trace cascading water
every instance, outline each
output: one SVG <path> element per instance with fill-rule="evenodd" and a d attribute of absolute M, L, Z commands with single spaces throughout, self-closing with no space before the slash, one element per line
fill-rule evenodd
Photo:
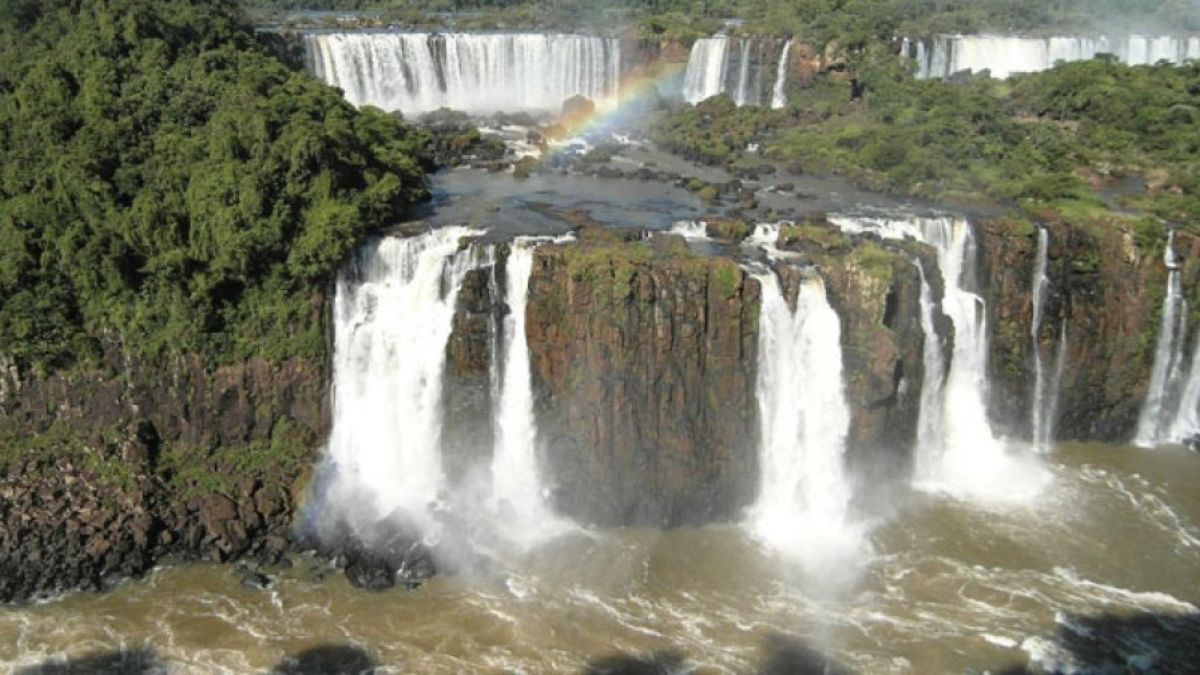
<path fill-rule="evenodd" d="M 1186 334 L 1187 301 L 1183 293 L 1180 261 L 1174 251 L 1175 231 L 1170 229 L 1164 255 L 1164 263 L 1168 271 L 1167 291 L 1164 301 L 1150 382 L 1140 415 L 1135 441 L 1138 446 L 1150 447 L 1174 440 L 1172 434 L 1180 404 L 1179 389 L 1183 375 Z M 1190 380 L 1194 380 L 1200 373 L 1193 371 Z"/>
<path fill-rule="evenodd" d="M 460 240 L 475 233 L 464 227 L 449 227 L 411 238 L 386 238 L 362 251 L 353 267 L 338 279 L 335 301 L 335 349 L 333 399 L 333 425 L 326 457 L 328 474 L 319 498 L 323 518 L 340 519 L 364 533 L 382 519 L 400 518 L 406 526 L 433 537 L 438 528 L 429 507 L 441 497 L 445 481 L 440 454 L 442 384 L 446 350 L 458 291 L 466 273 L 479 263 L 477 249 L 460 250 Z"/>
<path fill-rule="evenodd" d="M 740 60 L 739 73 L 735 98 L 735 103 L 739 106 L 748 105 L 749 101 L 750 72 L 752 43 L 748 40 L 742 40 L 740 47 Z"/>
<path fill-rule="evenodd" d="M 621 73 L 620 40 L 578 35 L 527 33 L 489 33 L 485 34 L 361 32 L 357 33 L 311 33 L 303 36 L 310 67 L 316 76 L 331 85 L 341 88 L 350 103 L 423 114 L 443 107 L 477 113 L 504 111 L 559 111 L 565 99 L 581 94 L 603 106 L 616 105 Z"/>
<path fill-rule="evenodd" d="M 1175 442 L 1190 442 L 1194 444 L 1200 433 L 1200 338 L 1196 338 L 1195 345 L 1188 378 L 1176 413 L 1170 428 L 1170 439 Z"/>
<path fill-rule="evenodd" d="M 918 428 L 918 448 L 938 448 L 943 441 L 943 393 L 945 370 L 942 339 L 938 333 L 934 317 L 937 306 L 923 266 L 918 260 L 917 265 L 921 281 L 920 320 L 923 336 L 923 360 L 924 378 L 920 401 Z M 931 475 L 936 468 L 928 466 L 930 456 L 925 454 L 918 454 L 917 475 Z"/>
<path fill-rule="evenodd" d="M 1090 59 L 1101 53 L 1114 54 L 1120 62 L 1130 65 L 1151 65 L 1161 60 L 1181 64 L 1190 59 L 1200 59 L 1200 37 L 1154 36 L 1057 36 L 1041 38 L 1020 36 L 1019 35 L 943 35 L 929 40 L 906 40 L 902 49 L 905 55 L 917 59 L 918 78 L 943 78 L 964 70 L 979 72 L 987 68 L 993 77 L 1004 79 L 1016 73 L 1037 72 L 1051 68 L 1057 61 L 1076 61 Z"/>
<path fill-rule="evenodd" d="M 789 307 L 774 273 L 756 274 L 762 286 L 757 393 L 761 424 L 760 493 L 751 514 L 752 528 L 763 541 L 799 558 L 811 572 L 858 557 L 864 545 L 858 532 L 847 521 L 852 492 L 843 463 L 850 417 L 842 379 L 841 327 L 839 317 L 829 304 L 821 277 L 809 276 L 801 281 L 794 312 Z"/>
<path fill-rule="evenodd" d="M 724 92 L 726 68 L 729 50 L 729 39 L 724 37 L 700 38 L 692 46 L 685 75 L 683 97 L 689 103 L 694 104 Z"/>
<path fill-rule="evenodd" d="M 505 523 L 505 530 L 527 543 L 534 543 L 564 531 L 563 522 L 554 515 L 547 502 L 538 459 L 529 354 L 525 326 L 527 300 L 535 247 L 546 239 L 519 238 L 513 242 L 506 265 L 506 301 L 508 313 L 504 321 L 504 355 L 503 375 L 495 416 L 497 432 L 492 464 L 494 511 L 499 521 Z"/>
<path fill-rule="evenodd" d="M 1032 284 L 1032 317 L 1030 333 L 1035 372 L 1030 416 L 1031 420 L 1031 439 L 1035 448 L 1041 451 L 1048 450 L 1053 440 L 1053 429 L 1054 421 L 1051 417 L 1053 402 L 1056 398 L 1056 392 L 1047 388 L 1053 385 L 1046 380 L 1041 343 L 1039 338 L 1044 317 L 1045 298 L 1050 282 L 1048 275 L 1048 258 L 1049 232 L 1045 227 L 1039 227 L 1037 231 L 1038 240 L 1035 266 Z"/>
<path fill-rule="evenodd" d="M 786 83 L 787 73 L 789 65 L 789 55 L 794 41 L 789 40 L 784 45 L 777 68 L 777 73 L 773 89 L 771 107 L 774 109 L 779 109 L 787 106 Z"/>
<path fill-rule="evenodd" d="M 955 332 L 952 360 L 941 395 L 941 406 L 936 415 L 925 410 L 919 425 L 925 437 L 917 449 L 915 481 L 918 485 L 957 496 L 988 501 L 1025 501 L 1039 493 L 1049 477 L 1039 466 L 1022 461 L 1008 452 L 1007 443 L 993 431 L 986 411 L 988 336 L 984 299 L 969 289 L 974 288 L 974 236 L 968 221 L 948 218 L 917 218 L 902 220 L 839 217 L 830 219 L 843 230 L 852 233 L 873 232 L 886 239 L 914 238 L 936 248 L 944 289 L 942 309 L 952 322 Z M 936 357 L 927 350 L 926 364 Z"/>
<path fill-rule="evenodd" d="M 678 221 L 671 226 L 670 233 L 679 235 L 687 239 L 707 239 L 707 224 L 703 221 Z"/>

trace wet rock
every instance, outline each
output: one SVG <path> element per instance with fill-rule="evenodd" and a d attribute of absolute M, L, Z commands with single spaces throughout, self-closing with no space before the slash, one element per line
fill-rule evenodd
<path fill-rule="evenodd" d="M 271 588 L 272 584 L 272 579 L 267 575 L 257 571 L 248 569 L 244 569 L 240 575 L 240 585 L 245 588 L 253 590 L 267 590 Z"/>

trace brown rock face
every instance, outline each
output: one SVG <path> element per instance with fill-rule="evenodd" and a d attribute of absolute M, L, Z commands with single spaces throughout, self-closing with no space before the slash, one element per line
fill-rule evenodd
<path fill-rule="evenodd" d="M 1058 404 L 1057 437 L 1063 439 L 1118 441 L 1132 437 L 1151 373 L 1167 274 L 1162 258 L 1166 232 L 1156 224 L 1101 223 L 1077 224 L 1049 222 L 1048 275 L 1051 281 L 1046 295 L 1044 316 L 1038 337 L 1046 369 L 1051 368 L 1064 327 L 1067 347 Z M 1009 433 L 1028 436 L 1034 370 L 1032 348 L 1032 277 L 1036 262 L 1037 232 L 1028 222 L 994 219 L 979 224 L 981 282 L 988 302 L 988 317 L 992 332 L 989 368 L 992 388 L 989 404 L 993 420 Z M 1175 249 L 1184 261 L 1184 289 L 1195 297 L 1200 279 L 1200 238 L 1182 231 L 1177 234 Z"/>
<path fill-rule="evenodd" d="M 678 525 L 734 518 L 753 498 L 756 484 L 757 419 L 754 389 L 760 287 L 730 260 L 692 256 L 677 237 L 659 237 L 660 246 L 621 241 L 609 233 L 583 230 L 578 244 L 542 246 L 535 253 L 526 320 L 544 465 L 557 510 L 582 521 L 609 525 Z"/>
<path fill-rule="evenodd" d="M 0 602 L 42 592 L 103 586 L 107 580 L 141 572 L 168 553 L 220 561 L 248 555 L 274 556 L 285 546 L 295 508 L 295 489 L 316 457 L 329 428 L 328 366 L 323 359 L 291 359 L 273 363 L 259 358 L 211 368 L 199 357 L 186 357 L 163 363 L 122 359 L 115 347 L 103 369 L 60 373 L 39 379 L 6 367 L 0 377 L 0 483 L 13 489 L 11 497 L 0 500 L 0 526 L 10 536 L 0 538 L 0 575 L 11 581 L 0 585 Z M 35 574 L 17 569 L 32 558 L 46 561 Z M 44 527 L 30 525 L 25 518 L 46 519 Z"/>

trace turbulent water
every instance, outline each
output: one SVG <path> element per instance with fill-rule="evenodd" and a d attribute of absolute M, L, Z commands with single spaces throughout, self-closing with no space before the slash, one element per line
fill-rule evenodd
<path fill-rule="evenodd" d="M 923 78 L 943 78 L 964 70 L 979 72 L 986 69 L 996 78 L 1006 78 L 1013 74 L 1035 72 L 1050 69 L 1057 61 L 1074 61 L 1090 59 L 1101 53 L 1114 54 L 1121 62 L 1131 65 L 1150 65 L 1163 60 L 1178 64 L 1190 59 L 1200 59 L 1200 36 L 1073 36 L 1029 37 L 1013 35 L 944 35 L 928 40 L 904 40 L 901 52 L 917 61 L 917 75 Z"/>
<path fill-rule="evenodd" d="M 693 44 L 684 78 L 683 99 L 693 104 L 720 94 L 727 94 L 739 105 L 770 105 L 781 108 L 786 105 L 786 82 L 787 58 L 792 42 L 784 43 L 778 64 L 769 64 L 766 56 L 770 41 L 751 38 L 733 38 L 718 36 L 699 39 Z"/>
<path fill-rule="evenodd" d="M 715 527 L 662 533 L 640 530 L 600 531 L 568 536 L 479 575 L 436 578 L 416 592 L 361 593 L 325 565 L 302 557 L 265 592 L 242 588 L 230 566 L 171 567 L 105 594 L 76 594 L 27 608 L 0 608 L 0 662 L 13 669 L 129 648 L 170 672 L 262 672 L 291 657 L 310 664 L 322 653 L 382 666 L 381 672 L 567 672 L 623 657 L 678 659 L 704 673 L 812 672 L 812 662 L 825 657 L 862 673 L 1004 672 L 1015 667 L 1062 672 L 1128 672 L 1126 663 L 1141 664 L 1142 672 L 1187 673 L 1200 657 L 1200 584 L 1200 484 L 1192 456 L 1176 452 L 1092 446 L 1059 448 L 1046 457 L 1058 487 L 1028 506 L 997 510 L 921 493 L 896 498 L 894 516 L 871 535 L 876 554 L 854 583 L 831 598 L 821 580 L 809 581 L 794 566 L 733 527 Z"/>
<path fill-rule="evenodd" d="M 343 90 L 350 103 L 419 114 L 445 107 L 475 113 L 506 111 L 560 111 L 564 100 L 579 94 L 605 106 L 616 102 L 621 73 L 620 42 L 615 39 L 576 35 L 533 33 L 476 33 L 322 32 L 303 36 L 311 70 L 322 80 Z"/>
<path fill-rule="evenodd" d="M 850 411 L 843 389 L 840 319 L 827 300 L 825 287 L 819 276 L 809 276 L 800 282 L 794 308 L 790 307 L 773 271 L 756 275 L 762 286 L 757 393 L 761 427 L 760 492 L 751 514 L 753 531 L 766 543 L 801 560 L 810 571 L 825 573 L 856 559 L 861 547 L 847 519 L 852 494 L 844 462 Z"/>

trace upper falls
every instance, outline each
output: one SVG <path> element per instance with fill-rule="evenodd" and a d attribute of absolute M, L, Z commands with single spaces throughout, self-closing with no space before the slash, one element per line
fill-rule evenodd
<path fill-rule="evenodd" d="M 992 77 L 1003 79 L 1018 73 L 1037 72 L 1051 68 L 1057 61 L 1076 61 L 1090 59 L 1101 53 L 1113 54 L 1120 62 L 1130 65 L 1151 65 L 1163 60 L 1180 65 L 1189 59 L 1200 59 L 1200 36 L 1070 36 L 1030 37 L 1010 35 L 981 34 L 977 35 L 944 35 L 929 39 L 903 39 L 902 54 L 916 60 L 918 78 L 944 78 L 961 71 L 990 71 Z"/>
<path fill-rule="evenodd" d="M 604 105 L 616 103 L 621 73 L 620 43 L 617 39 L 567 34 L 517 33 L 451 33 L 335 32 L 304 34 L 304 42 L 311 72 L 328 84 L 341 88 L 350 103 L 409 113 L 423 113 L 445 107 L 474 113 L 505 111 L 558 111 L 567 99 L 578 94 Z"/>
<path fill-rule="evenodd" d="M 725 94 L 731 97 L 737 105 L 770 105 L 777 108 L 786 105 L 786 78 L 791 42 L 781 43 L 772 39 L 716 37 L 698 39 L 693 45 L 689 58 L 683 86 L 683 99 L 693 104 L 720 94 Z M 777 61 L 772 57 L 778 53 Z"/>

